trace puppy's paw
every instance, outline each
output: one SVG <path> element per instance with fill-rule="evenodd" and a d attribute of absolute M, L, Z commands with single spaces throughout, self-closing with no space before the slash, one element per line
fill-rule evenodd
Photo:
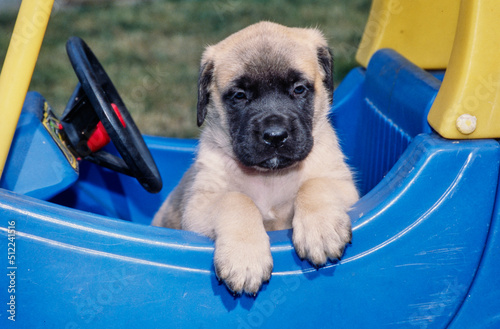
<path fill-rule="evenodd" d="M 228 289 L 234 294 L 246 293 L 255 296 L 258 292 L 263 282 L 269 281 L 273 266 L 273 262 L 270 249 L 269 237 L 265 234 L 258 238 L 245 237 L 241 240 L 234 237 L 217 237 L 214 258 L 214 265 L 218 279 L 224 281 Z"/>
<path fill-rule="evenodd" d="M 293 222 L 293 241 L 296 252 L 301 259 L 306 259 L 316 267 L 322 266 L 329 260 L 341 259 L 346 244 L 350 243 L 352 235 L 350 218 L 344 210 L 336 209 L 332 209 L 332 207 L 324 207 L 326 208 L 308 214 L 298 211 L 295 216 Z"/>

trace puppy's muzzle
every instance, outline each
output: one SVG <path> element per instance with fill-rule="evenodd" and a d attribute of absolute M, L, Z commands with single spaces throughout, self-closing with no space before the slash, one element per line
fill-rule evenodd
<path fill-rule="evenodd" d="M 311 134 L 311 125 L 307 122 L 307 117 L 301 119 L 300 114 L 296 113 L 289 109 L 281 112 L 287 112 L 286 115 L 277 111 L 267 110 L 269 113 L 257 112 L 253 116 L 242 119 L 238 121 L 238 128 L 235 132 L 233 142 L 233 149 L 235 154 L 241 163 L 248 167 L 258 167 L 264 169 L 282 169 L 290 166 L 304 159 L 312 148 L 313 142 Z"/>
<path fill-rule="evenodd" d="M 254 132 L 253 149 L 251 157 L 256 165 L 262 168 L 274 169 L 287 167 L 297 161 L 297 136 L 292 135 L 294 131 L 297 132 L 297 129 L 293 129 L 292 118 L 276 114 L 271 114 L 252 122 L 251 126 L 254 126 Z"/>

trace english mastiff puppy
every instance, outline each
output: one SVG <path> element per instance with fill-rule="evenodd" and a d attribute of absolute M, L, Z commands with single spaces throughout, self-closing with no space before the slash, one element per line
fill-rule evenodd
<path fill-rule="evenodd" d="M 344 160 L 336 135 L 327 117 L 332 102 L 333 90 L 333 59 L 323 35 L 316 29 L 290 28 L 268 22 L 262 22 L 250 26 L 207 48 L 202 57 L 198 88 L 197 122 L 200 127 L 205 122 L 200 138 L 196 160 L 154 217 L 153 225 L 193 231 L 207 236 L 215 241 L 214 264 L 217 276 L 234 294 L 247 293 L 255 296 L 263 283 L 270 279 L 273 263 L 267 230 L 293 229 L 293 243 L 298 256 L 319 267 L 342 256 L 345 245 L 351 241 L 351 223 L 347 211 L 359 199 L 351 173 Z"/>

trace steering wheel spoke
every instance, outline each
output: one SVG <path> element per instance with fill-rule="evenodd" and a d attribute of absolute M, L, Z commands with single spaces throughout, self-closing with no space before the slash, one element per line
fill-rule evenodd
<path fill-rule="evenodd" d="M 85 160 L 92 162 L 107 168 L 121 173 L 129 176 L 133 176 L 133 171 L 131 170 L 123 159 L 105 151 L 100 150 L 96 152 L 89 155 L 85 157 Z"/>

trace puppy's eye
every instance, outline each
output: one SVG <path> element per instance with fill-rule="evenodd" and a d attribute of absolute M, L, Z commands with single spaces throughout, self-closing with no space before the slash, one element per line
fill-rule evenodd
<path fill-rule="evenodd" d="M 305 94 L 305 93 L 307 90 L 307 88 L 303 85 L 299 85 L 294 88 L 293 93 L 298 96 Z"/>
<path fill-rule="evenodd" d="M 233 93 L 233 99 L 237 101 L 245 100 L 246 99 L 246 95 L 245 92 L 241 91 L 240 91 Z"/>

